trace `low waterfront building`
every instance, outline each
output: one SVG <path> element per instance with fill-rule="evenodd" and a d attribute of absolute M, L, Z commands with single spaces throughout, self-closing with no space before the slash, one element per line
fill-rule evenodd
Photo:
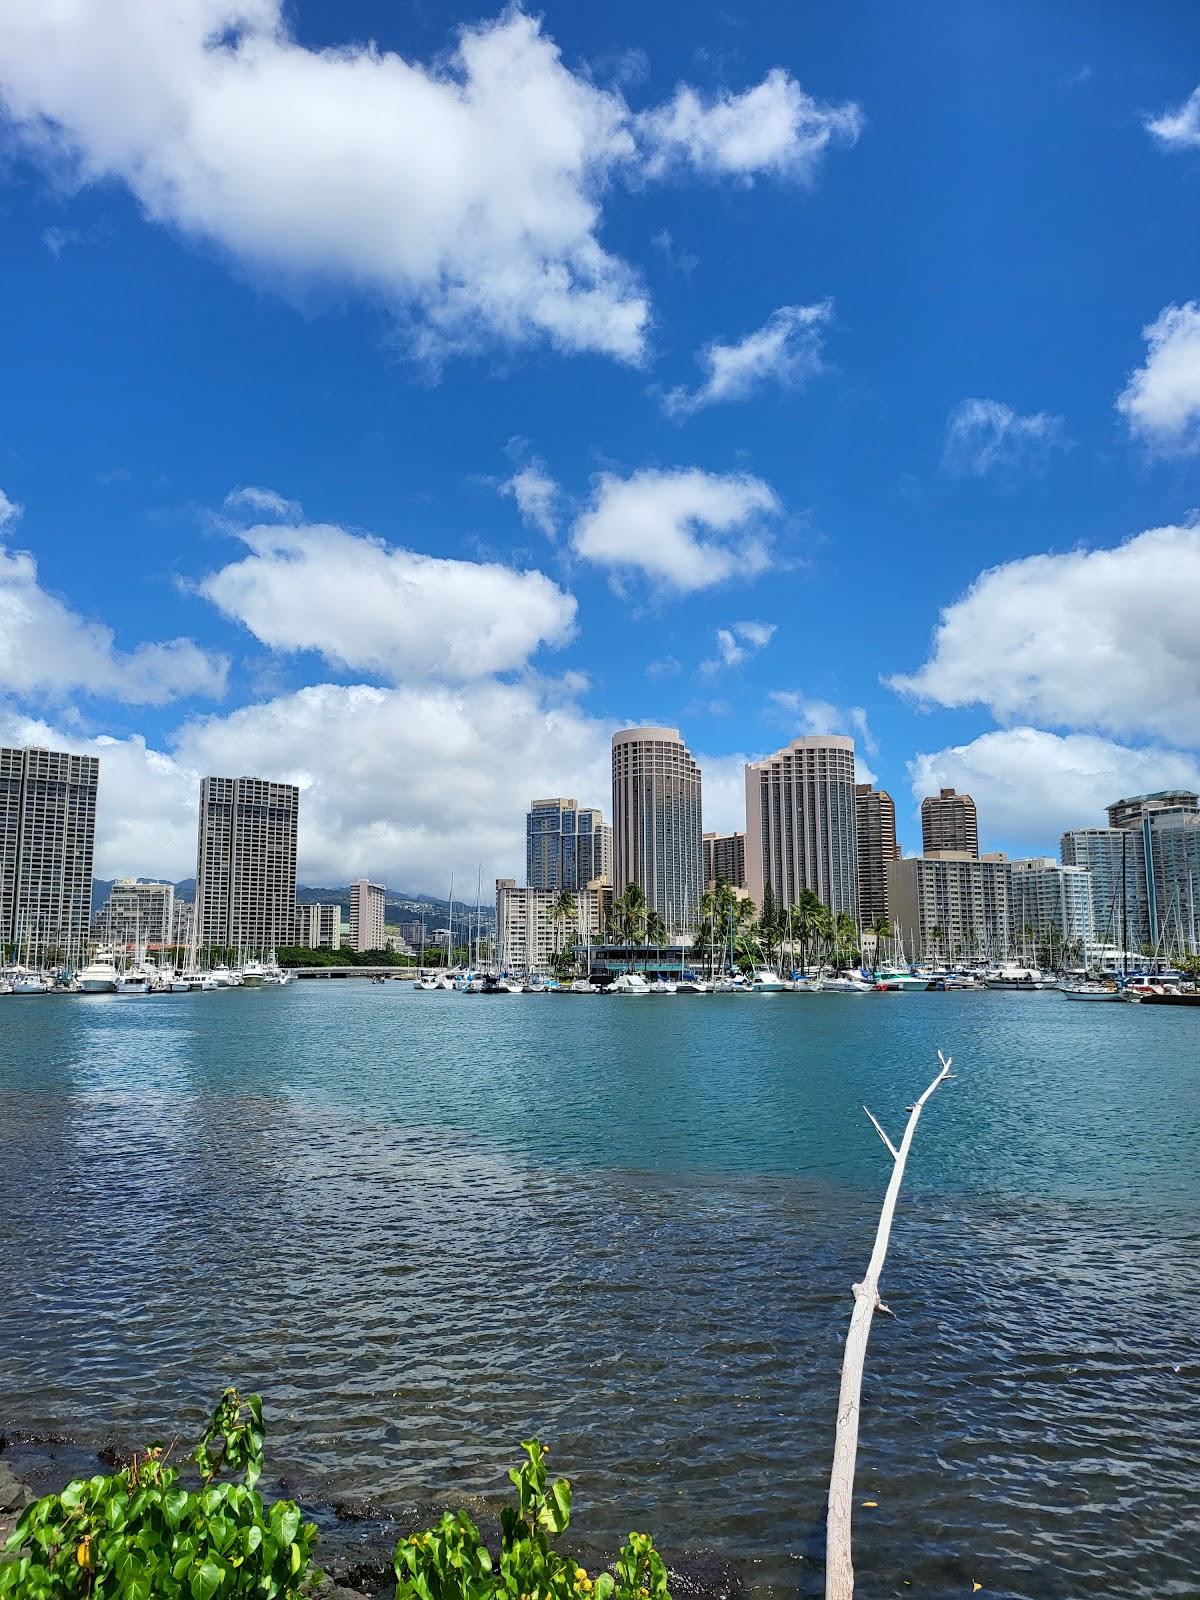
<path fill-rule="evenodd" d="M 560 893 L 520 886 L 512 879 L 496 880 L 497 962 L 502 971 L 548 974 L 558 952 L 583 943 L 596 942 L 602 935 L 612 903 L 612 887 L 601 879 L 570 895 L 574 903 L 572 916 L 555 916 Z"/>
<path fill-rule="evenodd" d="M 118 878 L 113 882 L 107 899 L 93 920 L 92 932 L 94 937 L 115 948 L 133 951 L 143 947 L 157 949 L 173 943 L 175 892 L 173 883 L 144 881 L 133 878 Z"/>
<path fill-rule="evenodd" d="M 1041 857 L 1012 861 L 1012 921 L 1017 942 L 1031 941 L 1037 949 L 1048 946 L 1076 960 L 1082 960 L 1095 944 L 1096 938 L 1091 876 L 1085 866 L 1062 865 L 1053 858 Z"/>
<path fill-rule="evenodd" d="M 351 948 L 360 953 L 384 948 L 386 887 L 364 878 L 351 883 L 349 893 L 349 940 Z"/>
<path fill-rule="evenodd" d="M 720 882 L 737 889 L 745 889 L 746 879 L 745 833 L 718 834 L 714 832 L 703 834 L 705 888 L 710 889 Z"/>
<path fill-rule="evenodd" d="M 291 943 L 295 946 L 311 949 L 327 948 L 338 949 L 341 945 L 342 912 L 339 904 L 322 903 L 304 904 L 297 903 L 295 910 Z"/>
<path fill-rule="evenodd" d="M 961 959 L 998 960 L 1015 948 L 1011 901 L 1012 865 L 1002 853 L 976 857 L 968 851 L 946 851 L 895 860 L 890 880 L 892 917 L 909 958 L 953 961 Z"/>

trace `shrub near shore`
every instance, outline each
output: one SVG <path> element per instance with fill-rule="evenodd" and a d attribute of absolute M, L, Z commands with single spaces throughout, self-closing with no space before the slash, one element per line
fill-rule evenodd
<path fill-rule="evenodd" d="M 265 1503 L 255 1488 L 263 1468 L 265 1427 L 261 1399 L 228 1389 L 220 1400 L 190 1458 L 199 1475 L 199 1487 L 184 1487 L 170 1447 L 150 1446 L 114 1475 L 81 1479 L 25 1507 L 0 1563 L 0 1595 L 19 1600 L 256 1600 L 301 1600 L 322 1577 L 311 1564 L 318 1531 L 289 1499 Z M 571 1488 L 567 1479 L 548 1480 L 545 1446 L 535 1439 L 522 1444 L 526 1459 L 509 1473 L 518 1502 L 502 1509 L 499 1560 L 495 1561 L 467 1513 L 448 1513 L 432 1528 L 400 1540 L 395 1549 L 396 1600 L 669 1600 L 666 1569 L 648 1534 L 632 1533 L 610 1572 L 589 1573 L 553 1546 L 570 1522 Z"/>

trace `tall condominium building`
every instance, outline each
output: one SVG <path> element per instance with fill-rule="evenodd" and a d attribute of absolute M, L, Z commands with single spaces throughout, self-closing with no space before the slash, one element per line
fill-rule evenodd
<path fill-rule="evenodd" d="M 1083 866 L 1063 866 L 1052 858 L 1031 858 L 1011 862 L 1011 914 L 1014 937 L 1020 943 L 1029 929 L 1038 946 L 1049 940 L 1060 941 L 1062 946 L 1076 946 L 1077 958 L 1086 961 L 1097 941 L 1090 872 Z"/>
<path fill-rule="evenodd" d="M 339 949 L 341 944 L 341 907 L 337 904 L 322 903 L 298 904 L 296 904 L 292 938 L 290 942 L 299 947 L 313 949 L 324 948 Z"/>
<path fill-rule="evenodd" d="M 385 887 L 363 878 L 350 884 L 349 929 L 351 947 L 358 953 L 383 949 L 385 936 Z"/>
<path fill-rule="evenodd" d="M 198 945 L 227 947 L 247 954 L 266 952 L 287 941 L 292 928 L 296 901 L 296 871 L 299 788 L 263 779 L 207 777 L 201 780 L 196 881 Z"/>
<path fill-rule="evenodd" d="M 193 935 L 195 904 L 176 896 L 173 907 L 171 934 L 169 943 L 178 950 L 190 950 Z"/>
<path fill-rule="evenodd" d="M 988 855 L 981 859 L 967 851 L 944 851 L 917 857 L 896 859 L 890 877 L 891 914 L 909 958 L 965 958 L 999 959 L 1015 947 L 1011 907 L 1011 863 L 1002 855 Z"/>
<path fill-rule="evenodd" d="M 720 881 L 735 888 L 745 888 L 746 868 L 745 834 L 736 832 L 729 834 L 705 833 L 703 837 L 705 887 L 710 888 Z"/>
<path fill-rule="evenodd" d="M 1194 952 L 1197 947 L 1197 923 L 1200 910 L 1200 801 L 1194 791 L 1164 791 L 1121 799 L 1107 808 L 1110 827 L 1068 830 L 1061 839 L 1062 862 L 1086 866 L 1091 874 L 1095 923 L 1098 937 L 1105 934 L 1109 944 L 1126 944 L 1131 951 L 1162 945 Z"/>
<path fill-rule="evenodd" d="M 613 879 L 612 830 L 598 809 L 580 807 L 575 799 L 551 798 L 532 801 L 526 819 L 526 881 L 529 888 L 574 891 L 601 877 Z"/>
<path fill-rule="evenodd" d="M 1107 807 L 1108 827 L 1113 828 L 1141 828 L 1145 819 L 1152 818 L 1161 825 L 1170 825 L 1171 821 L 1196 816 L 1200 810 L 1200 796 L 1194 791 L 1179 790 L 1175 791 L 1160 791 L 1117 800 Z"/>
<path fill-rule="evenodd" d="M 795 905 L 802 891 L 813 891 L 832 912 L 858 916 L 858 868 L 856 826 L 854 741 L 846 736 L 820 735 L 794 739 L 785 749 L 746 767 L 746 880 L 751 899 L 761 908 L 768 887 L 777 905 Z"/>
<path fill-rule="evenodd" d="M 554 915 L 559 892 L 518 886 L 512 879 L 499 879 L 496 884 L 497 959 L 501 971 L 521 973 L 548 973 L 556 953 L 589 940 L 595 942 L 601 938 L 612 900 L 612 887 L 602 883 L 574 892 L 575 914 L 565 919 Z"/>
<path fill-rule="evenodd" d="M 107 899 L 94 918 L 93 933 L 110 945 L 131 950 L 144 946 L 159 947 L 173 943 L 175 894 L 173 883 L 145 882 L 129 877 L 115 879 Z"/>
<path fill-rule="evenodd" d="M 855 784 L 855 800 L 858 873 L 859 915 L 864 928 L 890 916 L 889 875 L 892 865 L 899 856 L 894 801 L 890 794 L 869 784 Z"/>
<path fill-rule="evenodd" d="M 1098 827 L 1067 830 L 1061 837 L 1060 854 L 1063 865 L 1087 869 L 1092 890 L 1094 936 L 1103 944 L 1135 951 L 1152 942 L 1149 901 L 1146 889 L 1146 860 L 1142 831 Z"/>
<path fill-rule="evenodd" d="M 87 941 L 92 918 L 92 882 L 99 764 L 97 758 L 38 748 L 0 747 L 0 942 L 34 958 L 78 955 Z"/>
<path fill-rule="evenodd" d="M 969 795 L 959 795 L 954 788 L 942 788 L 937 796 L 926 797 L 921 804 L 922 846 L 924 855 L 936 850 L 953 850 L 977 857 L 979 853 L 977 817 L 975 803 Z"/>
<path fill-rule="evenodd" d="M 619 894 L 631 881 L 642 887 L 648 906 L 662 916 L 670 933 L 689 932 L 694 923 L 703 889 L 703 862 L 700 770 L 676 729 L 648 726 L 618 731 L 612 742 L 614 888 Z"/>

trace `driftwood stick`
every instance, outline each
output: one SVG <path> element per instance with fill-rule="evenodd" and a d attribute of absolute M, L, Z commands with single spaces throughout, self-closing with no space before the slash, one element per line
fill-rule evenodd
<path fill-rule="evenodd" d="M 939 1085 L 949 1077 L 952 1060 L 938 1052 L 941 1071 L 912 1106 L 901 1144 L 896 1151 L 869 1110 L 868 1116 L 893 1155 L 893 1168 L 882 1206 L 874 1247 L 863 1281 L 852 1286 L 855 1300 L 845 1347 L 841 1378 L 827 1514 L 826 1600 L 853 1600 L 854 1582 L 851 1543 L 852 1502 L 858 1442 L 861 1391 L 866 1352 L 874 1311 L 883 1309 L 878 1286 L 889 1243 L 892 1221 L 911 1144 L 923 1107 Z"/>

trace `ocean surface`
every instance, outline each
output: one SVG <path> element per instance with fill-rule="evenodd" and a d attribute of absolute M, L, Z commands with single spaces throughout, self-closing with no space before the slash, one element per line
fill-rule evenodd
<path fill-rule="evenodd" d="M 601 1545 L 648 1527 L 668 1551 L 708 1548 L 734 1559 L 759 1595 L 820 1593 L 824 1512 L 842 1342 L 890 1167 L 863 1103 L 898 1137 L 909 1104 L 937 1072 L 937 1047 L 954 1055 L 956 1077 L 928 1103 L 910 1160 L 882 1286 L 896 1320 L 877 1318 L 869 1347 L 856 1495 L 855 1556 L 860 1596 L 1003 1596 L 1021 1600 L 1200 1594 L 1200 1016 L 1195 1011 L 1069 1004 L 1053 993 L 611 999 L 426 995 L 400 984 L 317 982 L 270 990 L 155 997 L 3 998 L 0 1011 L 0 1428 L 119 1430 L 143 1438 L 190 1428 L 229 1382 L 264 1393 L 270 1473 L 400 1506 L 432 1497 L 473 1504 L 500 1495 L 519 1440 L 537 1433 L 575 1484 L 578 1533 Z"/>

